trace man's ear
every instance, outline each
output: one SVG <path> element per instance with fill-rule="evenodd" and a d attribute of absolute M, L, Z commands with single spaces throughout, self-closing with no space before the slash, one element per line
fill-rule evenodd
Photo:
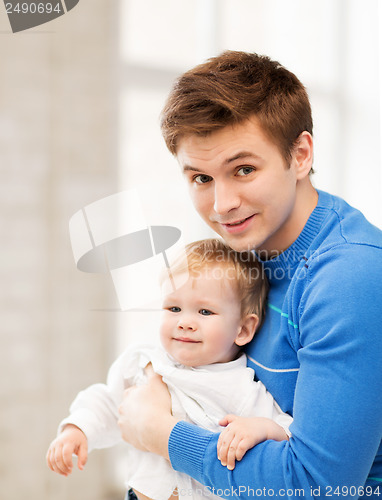
<path fill-rule="evenodd" d="M 292 163 L 294 164 L 296 171 L 296 175 L 298 181 L 308 176 L 310 171 L 312 167 L 313 159 L 313 139 L 310 133 L 305 131 L 300 134 L 294 147 Z"/>
<path fill-rule="evenodd" d="M 255 314 L 249 314 L 242 319 L 239 331 L 235 340 L 235 344 L 239 346 L 244 346 L 252 340 L 257 328 L 259 321 L 259 317 Z"/>

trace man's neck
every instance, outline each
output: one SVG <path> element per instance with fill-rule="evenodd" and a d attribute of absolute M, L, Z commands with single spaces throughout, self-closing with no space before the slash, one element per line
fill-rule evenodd
<path fill-rule="evenodd" d="M 318 194 L 308 177 L 298 182 L 296 200 L 291 214 L 281 230 L 274 237 L 270 237 L 262 248 L 256 250 L 259 257 L 263 260 L 269 260 L 276 257 L 290 247 L 299 236 L 303 229 L 311 214 L 317 205 L 318 199 Z"/>

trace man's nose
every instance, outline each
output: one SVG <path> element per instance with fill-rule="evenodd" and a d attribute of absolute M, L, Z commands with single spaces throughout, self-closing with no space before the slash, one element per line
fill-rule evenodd
<path fill-rule="evenodd" d="M 215 213 L 220 215 L 224 215 L 228 214 L 231 210 L 236 209 L 240 206 L 240 198 L 239 194 L 232 186 L 227 183 L 223 182 L 215 182 L 214 203 L 214 209 Z"/>

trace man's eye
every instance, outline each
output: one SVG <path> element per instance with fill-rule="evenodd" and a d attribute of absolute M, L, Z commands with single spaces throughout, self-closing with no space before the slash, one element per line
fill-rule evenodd
<path fill-rule="evenodd" d="M 196 175 L 192 180 L 198 184 L 205 184 L 211 181 L 212 179 L 212 177 L 205 174 L 198 174 L 200 175 Z"/>
<path fill-rule="evenodd" d="M 170 307 L 167 309 L 171 312 L 172 312 L 176 313 L 181 311 L 181 308 L 176 306 L 172 306 L 174 307 Z"/>
<path fill-rule="evenodd" d="M 246 167 L 242 167 L 237 171 L 237 175 L 242 176 L 246 176 L 253 172 L 255 170 L 254 167 L 248 166 L 244 166 Z"/>
<path fill-rule="evenodd" d="M 208 316 L 206 315 L 211 315 L 215 314 L 211 311 L 207 309 L 201 309 L 199 312 L 200 314 Z"/>

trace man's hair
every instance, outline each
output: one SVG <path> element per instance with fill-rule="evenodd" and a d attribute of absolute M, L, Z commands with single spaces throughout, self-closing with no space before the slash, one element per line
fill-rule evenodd
<path fill-rule="evenodd" d="M 161 129 L 168 148 L 172 154 L 176 154 L 180 139 L 186 136 L 195 135 L 205 136 L 228 125 L 236 125 L 256 116 L 264 132 L 279 148 L 281 154 L 289 165 L 294 147 L 301 133 L 306 131 L 312 134 L 313 130 L 310 102 L 305 88 L 296 76 L 277 62 L 259 54 L 234 51 L 227 51 L 215 57 L 183 74 L 176 80 L 161 115 Z"/>
<path fill-rule="evenodd" d="M 259 316 L 259 327 L 264 317 L 265 306 L 268 289 L 268 283 L 262 266 L 252 252 L 237 252 L 232 249 L 221 240 L 216 238 L 212 238 L 194 242 L 186 245 L 184 251 L 170 265 L 170 272 L 172 276 L 188 272 L 191 277 L 200 277 L 207 270 L 207 276 L 214 278 L 225 280 L 224 285 L 233 286 L 241 305 L 241 317 L 254 313 Z M 167 268 L 161 276 L 161 283 L 169 276 Z"/>

